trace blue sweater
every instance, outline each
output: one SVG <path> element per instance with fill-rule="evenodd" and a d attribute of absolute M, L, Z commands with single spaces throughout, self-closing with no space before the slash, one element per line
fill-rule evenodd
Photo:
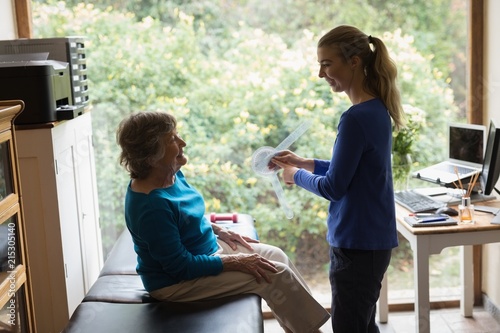
<path fill-rule="evenodd" d="M 392 136 L 392 125 L 387 109 L 380 99 L 373 99 L 353 106 L 343 113 L 340 120 L 331 160 L 315 160 L 315 168 L 313 174 L 301 168 L 294 176 L 294 180 L 297 185 L 330 201 L 327 223 L 328 227 L 327 240 L 331 246 L 335 247 L 364 250 L 386 250 L 398 246 L 391 164 Z"/>
<path fill-rule="evenodd" d="M 176 175 L 175 183 L 170 188 L 156 189 L 147 194 L 135 192 L 128 186 L 125 201 L 125 216 L 127 227 L 131 233 L 138 258 L 137 272 L 141 277 L 145 288 L 148 292 L 188 280 L 208 275 L 216 275 L 222 271 L 222 262 L 219 256 L 212 256 L 218 249 L 216 238 L 209 221 L 204 217 L 205 205 L 201 194 L 188 184 L 181 170 Z"/>

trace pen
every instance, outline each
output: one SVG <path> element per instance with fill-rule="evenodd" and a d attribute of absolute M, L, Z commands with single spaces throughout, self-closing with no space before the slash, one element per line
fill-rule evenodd
<path fill-rule="evenodd" d="M 440 213 L 442 214 L 430 213 L 410 213 L 409 216 L 412 216 L 416 218 L 434 217 L 448 217 L 448 215 L 446 214 Z"/>

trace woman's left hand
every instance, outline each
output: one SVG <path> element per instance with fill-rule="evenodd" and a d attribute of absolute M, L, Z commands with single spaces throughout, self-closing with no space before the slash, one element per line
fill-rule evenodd
<path fill-rule="evenodd" d="M 246 236 L 243 236 L 233 231 L 224 228 L 220 228 L 217 234 L 219 238 L 220 239 L 225 242 L 235 251 L 237 247 L 237 243 L 241 244 L 244 247 L 250 250 L 253 250 L 252 246 L 248 243 L 259 243 L 259 241 Z"/>
<path fill-rule="evenodd" d="M 272 159 L 272 160 L 274 164 L 278 166 L 283 169 L 282 177 L 286 185 L 293 185 L 295 184 L 294 177 L 295 173 L 299 170 L 298 168 L 290 165 L 291 164 L 284 163 L 280 161 L 275 158 Z"/>

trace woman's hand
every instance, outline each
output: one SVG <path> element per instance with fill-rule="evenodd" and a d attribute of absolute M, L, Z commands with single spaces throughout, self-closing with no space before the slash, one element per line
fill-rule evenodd
<path fill-rule="evenodd" d="M 244 247 L 250 250 L 253 250 L 252 246 L 248 243 L 259 243 L 259 241 L 246 236 L 243 236 L 233 231 L 218 226 L 217 225 L 218 229 L 216 233 L 218 235 L 219 239 L 225 242 L 235 251 L 237 247 L 237 243 L 241 244 Z M 215 233 L 215 228 L 214 231 Z"/>
<path fill-rule="evenodd" d="M 239 253 L 241 254 L 229 255 L 220 255 L 223 263 L 223 271 L 239 271 L 253 275 L 259 284 L 264 279 L 266 282 L 271 283 L 270 277 L 268 276 L 268 272 L 276 273 L 277 271 L 276 266 L 270 261 L 260 255 L 256 253 L 251 254 Z"/>
<path fill-rule="evenodd" d="M 300 168 L 305 169 L 311 172 L 315 171 L 314 170 L 314 160 L 312 159 L 303 158 L 288 150 L 278 152 L 271 160 L 271 163 L 282 167 L 285 163 L 287 166 Z"/>
<path fill-rule="evenodd" d="M 314 171 L 314 159 L 307 159 L 303 158 L 288 150 L 278 152 L 272 159 L 270 163 L 274 166 L 280 167 L 283 171 L 282 177 L 286 185 L 295 185 L 294 176 L 298 169 L 301 168 L 307 170 L 311 172 Z"/>
<path fill-rule="evenodd" d="M 277 160 L 274 163 L 278 166 L 283 169 L 282 177 L 286 185 L 293 185 L 295 184 L 294 177 L 295 173 L 299 170 L 297 167 L 291 166 L 289 164 L 283 163 Z"/>

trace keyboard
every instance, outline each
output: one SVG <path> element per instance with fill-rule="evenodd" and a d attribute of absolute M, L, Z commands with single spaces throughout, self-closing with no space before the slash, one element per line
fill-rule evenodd
<path fill-rule="evenodd" d="M 395 197 L 395 202 L 404 207 L 413 213 L 428 212 L 432 212 L 441 207 L 446 206 L 446 204 L 429 196 L 416 192 L 412 190 L 404 190 L 402 191 L 397 191 L 394 193 Z"/>
<path fill-rule="evenodd" d="M 440 164 L 436 165 L 436 169 L 440 171 L 448 172 L 456 175 L 455 170 L 456 169 L 459 175 L 464 175 L 469 174 L 475 172 L 477 172 L 477 169 L 472 168 L 464 166 L 455 165 L 446 163 L 447 164 Z"/>

